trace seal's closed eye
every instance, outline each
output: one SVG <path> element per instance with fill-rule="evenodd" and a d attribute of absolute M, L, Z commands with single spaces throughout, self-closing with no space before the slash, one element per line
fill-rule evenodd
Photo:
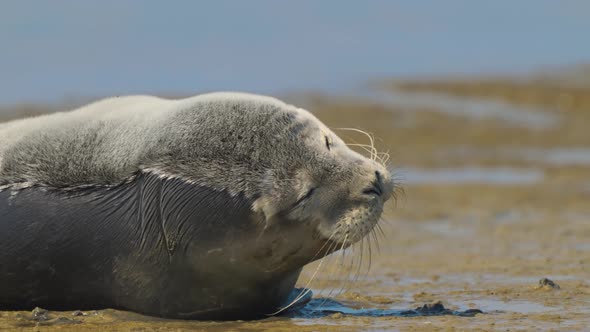
<path fill-rule="evenodd" d="M 333 144 L 332 140 L 326 135 L 324 136 L 325 140 L 325 143 L 328 150 L 331 150 L 331 147 Z"/>
<path fill-rule="evenodd" d="M 303 202 L 312 196 L 316 189 L 315 187 L 312 187 L 304 196 L 299 199 L 298 200 L 293 206 L 294 207 L 295 207 Z"/>

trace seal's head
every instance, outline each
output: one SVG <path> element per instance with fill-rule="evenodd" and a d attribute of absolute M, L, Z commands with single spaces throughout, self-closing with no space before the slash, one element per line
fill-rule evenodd
<path fill-rule="evenodd" d="M 272 127 L 277 139 L 267 142 L 280 152 L 281 157 L 272 159 L 275 164 L 265 176 L 260 197 L 254 202 L 254 209 L 262 211 L 270 223 L 288 220 L 311 224 L 315 227 L 317 240 L 339 243 L 334 248 L 346 247 L 358 241 L 371 231 L 381 216 L 384 204 L 391 196 L 394 189 L 394 183 L 390 172 L 375 158 L 368 158 L 352 150 L 331 130 L 314 116 L 303 109 L 288 106 L 283 108 L 285 121 L 276 121 Z"/>

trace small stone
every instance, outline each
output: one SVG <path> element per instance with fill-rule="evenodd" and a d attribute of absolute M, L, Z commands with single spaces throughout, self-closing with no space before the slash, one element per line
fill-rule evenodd
<path fill-rule="evenodd" d="M 458 315 L 461 316 L 472 317 L 476 315 L 477 314 L 483 314 L 483 311 L 478 309 L 469 309 L 459 313 Z"/>
<path fill-rule="evenodd" d="M 437 301 L 429 304 L 425 304 L 421 307 L 416 308 L 416 311 L 421 312 L 419 313 L 426 314 L 443 313 L 447 310 L 444 306 L 441 301 Z"/>
<path fill-rule="evenodd" d="M 330 316 L 330 318 L 335 319 L 339 319 L 343 318 L 343 314 L 339 312 L 335 313 Z"/>
<path fill-rule="evenodd" d="M 539 287 L 537 288 L 550 289 L 560 289 L 560 286 L 553 281 L 547 278 L 541 278 L 539 282 Z"/>
<path fill-rule="evenodd" d="M 59 317 L 58 317 L 49 321 L 50 325 L 65 325 L 78 324 L 82 322 L 66 317 L 61 316 Z"/>
<path fill-rule="evenodd" d="M 73 314 L 71 315 L 76 316 L 83 316 L 88 315 L 83 312 L 79 310 L 77 310 L 71 313 Z"/>
<path fill-rule="evenodd" d="M 35 320 L 41 321 L 48 320 L 48 310 L 42 308 L 36 307 L 32 310 L 32 318 Z"/>

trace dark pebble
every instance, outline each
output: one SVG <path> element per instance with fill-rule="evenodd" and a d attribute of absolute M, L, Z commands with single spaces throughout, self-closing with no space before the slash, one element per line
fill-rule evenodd
<path fill-rule="evenodd" d="M 543 278 L 539 280 L 539 286 L 543 288 L 556 289 L 560 289 L 560 286 L 553 281 L 547 278 Z"/>
<path fill-rule="evenodd" d="M 48 312 L 47 310 L 42 308 L 37 307 L 32 310 L 32 319 L 40 321 L 48 320 Z"/>

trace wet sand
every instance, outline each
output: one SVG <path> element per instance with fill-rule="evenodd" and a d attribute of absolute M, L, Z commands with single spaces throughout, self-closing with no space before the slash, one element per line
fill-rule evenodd
<path fill-rule="evenodd" d="M 519 112 L 519 105 L 552 120 L 540 127 L 535 119 L 529 125 L 524 117 L 498 115 L 489 117 L 437 110 L 436 102 L 370 102 L 365 98 L 313 97 L 308 106 L 330 127 L 356 127 L 375 133 L 379 150 L 389 150 L 391 163 L 404 190 L 388 208 L 375 235 L 343 253 L 323 259 L 317 277 L 309 281 L 320 261 L 308 266 L 298 284 L 314 290 L 314 300 L 304 309 L 289 315 L 250 322 L 200 322 L 165 320 L 110 309 L 79 312 L 0 312 L 0 329 L 18 329 L 48 331 L 177 331 L 181 330 L 226 331 L 291 331 L 384 331 L 524 330 L 547 331 L 584 331 L 590 326 L 590 165 L 587 154 L 590 147 L 590 89 L 560 87 L 561 100 L 543 85 L 534 82 L 513 88 L 508 81 L 491 87 L 479 82 L 467 82 L 461 89 L 438 83 L 405 84 L 403 88 L 413 92 L 448 93 L 459 98 L 486 98 L 511 104 L 510 113 Z M 408 309 L 415 309 L 439 301 L 448 310 L 408 314 Z M 345 140 L 367 143 L 364 137 L 340 132 Z M 556 286 L 547 281 L 539 283 L 542 278 L 549 278 Z"/>

